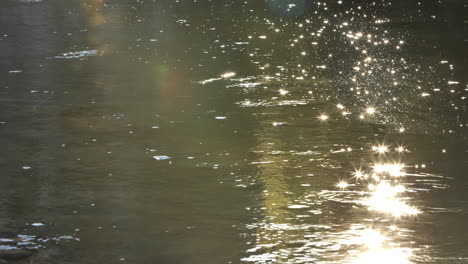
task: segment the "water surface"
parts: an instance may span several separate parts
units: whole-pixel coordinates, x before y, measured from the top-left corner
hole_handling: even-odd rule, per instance
[[[0,187],[0,252],[35,249],[34,262],[43,263],[377,263],[468,263],[466,224],[468,220],[467,163],[468,22],[466,1],[267,1],[200,1],[4,0],[0,5],[0,164],[2,169]]]

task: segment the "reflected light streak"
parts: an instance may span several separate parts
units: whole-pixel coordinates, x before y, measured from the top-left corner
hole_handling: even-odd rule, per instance
[[[381,234],[381,233],[375,230],[371,229],[366,229],[360,237],[356,238],[356,242],[360,244],[364,244],[367,248],[377,248],[382,247],[383,242],[387,239]]]
[[[380,249],[370,250],[361,254],[353,263],[358,264],[377,264],[375,263],[384,264],[412,264],[409,259],[412,254],[409,250],[405,250],[396,248],[392,249],[388,249],[378,248]]]
[[[356,264],[377,264],[375,263],[384,264],[411,264],[410,260],[409,260],[412,255],[411,249],[395,248],[390,246],[386,243],[389,239],[377,230],[371,229],[367,229],[362,231],[358,231],[355,233],[359,232],[358,236],[348,241],[347,243],[354,244],[358,244],[362,245],[366,247],[365,251],[359,253],[355,259],[351,260],[351,263]]]
[[[229,78],[234,76],[237,74],[234,72],[228,72],[224,73],[220,76],[223,78]]]
[[[388,152],[388,146],[384,145],[380,145],[376,146],[372,146],[372,150],[379,153],[380,154],[384,154],[382,153]]]
[[[387,182],[382,181],[377,185],[370,184],[369,188],[372,192],[372,196],[363,203],[370,207],[368,209],[387,213],[395,217],[399,217],[407,215],[413,216],[418,214],[421,212],[414,207],[408,205],[396,197],[396,195],[407,190],[401,185],[397,185],[393,186]]]
[[[273,122],[272,125],[275,126],[280,126],[285,124],[286,123],[278,122]]]
[[[374,172],[377,173],[387,173],[391,175],[389,176],[398,177],[403,176],[406,174],[401,170],[406,166],[403,164],[396,163],[394,164],[375,164],[374,167]]]

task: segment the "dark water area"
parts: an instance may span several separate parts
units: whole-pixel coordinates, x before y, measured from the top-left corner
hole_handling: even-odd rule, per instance
[[[463,0],[385,1],[333,1],[137,0],[2,0],[0,10],[0,263],[206,263],[321,263],[468,263],[468,2]]]

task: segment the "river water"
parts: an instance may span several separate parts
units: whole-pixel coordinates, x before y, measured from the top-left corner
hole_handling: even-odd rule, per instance
[[[461,0],[389,1],[335,1],[135,0],[3,0],[0,4],[0,235],[0,255],[24,249],[34,249],[33,263],[243,263],[401,263],[468,263],[468,114],[468,2]]]

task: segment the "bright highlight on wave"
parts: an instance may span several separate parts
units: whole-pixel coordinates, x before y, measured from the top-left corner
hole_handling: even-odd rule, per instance
[[[279,89],[280,96],[281,95],[283,96],[289,93],[289,91],[283,89]]]
[[[377,146],[372,146],[372,150],[379,153],[380,154],[382,154],[388,152],[388,146],[384,145],[379,145]]]
[[[348,183],[344,181],[340,181],[337,185],[337,187],[338,187],[342,189],[344,189],[348,187],[349,185]]]
[[[420,211],[414,207],[407,204],[397,197],[398,194],[407,190],[401,185],[392,185],[387,182],[383,181],[376,185],[370,184],[369,188],[372,192],[372,196],[363,203],[368,206],[370,210],[381,211],[379,212],[387,213],[395,217],[408,216],[406,215],[412,216],[416,215],[420,213]]]
[[[377,263],[382,264],[411,264],[410,258],[412,255],[411,249],[396,248],[392,247],[388,241],[389,239],[377,230],[373,229],[368,229],[364,230],[352,231],[355,232],[357,236],[346,242],[352,244],[356,244],[361,245],[365,247],[364,251],[359,253],[350,263],[357,264],[373,264]]]
[[[361,170],[356,170],[354,174],[354,177],[359,180],[359,179],[368,178],[368,175],[364,174]]]
[[[365,180],[371,182],[368,186],[370,193],[370,197],[361,201],[363,205],[367,206],[369,210],[381,212],[395,217],[410,216],[414,216],[420,214],[420,211],[416,208],[406,203],[404,198],[397,196],[406,191],[406,188],[400,183],[395,182],[407,173],[404,172],[405,164],[399,163],[377,163],[374,164],[372,173],[367,174],[361,170],[355,170],[353,178],[359,181]],[[344,181],[340,181],[336,186],[341,189],[349,187],[348,183]]]
[[[234,76],[237,74],[234,72],[228,72],[224,73],[220,76],[223,78],[229,78]]]
[[[383,244],[386,239],[381,233],[376,230],[372,229],[365,229],[367,230],[362,230],[359,232],[359,236],[358,236],[354,238],[349,241],[353,244],[359,244],[364,245],[368,248],[377,248],[382,247]]]
[[[403,172],[402,171],[405,166],[404,164],[395,163],[393,164],[375,164],[373,169],[375,173],[388,173],[389,175],[393,177],[398,177],[403,176],[406,174]]]
[[[374,114],[376,110],[374,110],[376,109],[372,107],[368,107],[366,110],[366,113],[369,114]]]
[[[323,121],[327,120],[327,119],[330,117],[324,114],[321,114],[318,118]]]
[[[404,152],[407,150],[402,146],[398,146],[395,150],[400,153]]]
[[[409,259],[412,254],[409,250],[405,250],[397,248],[386,249],[378,248],[380,249],[370,250],[361,254],[353,263],[358,264],[377,264],[375,263],[384,264],[396,264],[394,263],[403,264],[412,264]]]

